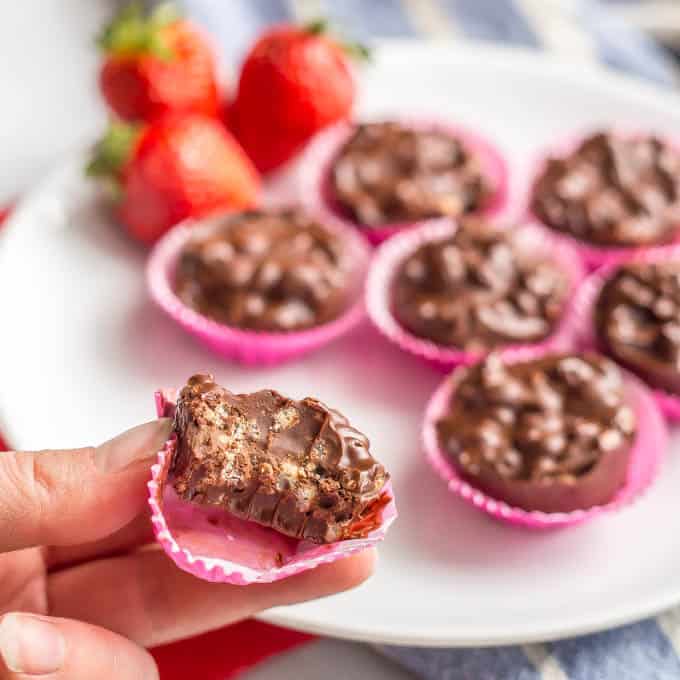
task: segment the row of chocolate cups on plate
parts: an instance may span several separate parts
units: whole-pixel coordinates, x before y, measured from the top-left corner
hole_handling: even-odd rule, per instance
[[[315,142],[302,169],[306,211],[282,210],[223,217],[201,225],[180,225],[160,242],[149,260],[149,281],[154,298],[178,322],[224,355],[248,362],[267,363],[292,358],[320,346],[351,329],[363,316],[362,280],[368,272],[367,311],[380,330],[402,348],[447,368],[475,363],[491,350],[502,350],[501,362],[513,362],[528,351],[532,360],[550,353],[569,352],[587,343],[600,271],[583,283],[586,268],[605,263],[613,271],[624,258],[639,257],[637,246],[671,239],[675,191],[673,150],[652,138],[597,135],[570,146],[565,158],[543,162],[530,206],[553,220],[552,229],[543,223],[512,230],[492,228],[482,219],[424,219],[437,210],[457,218],[472,212],[488,218],[501,210],[507,198],[506,166],[491,145],[455,127],[411,122],[334,129]],[[626,373],[620,397],[630,400],[635,429],[597,430],[605,445],[590,444],[591,461],[581,462],[581,471],[539,475],[517,496],[517,484],[505,484],[515,505],[483,491],[474,454],[443,440],[446,396],[461,377],[460,371],[436,393],[427,413],[425,439],[431,461],[455,491],[489,513],[534,527],[576,522],[635,497],[650,481],[664,447],[665,428],[647,389]],[[601,460],[616,460],[610,453],[624,449],[617,475],[624,481],[605,490],[592,480]],[[562,484],[563,504],[531,506],[543,485]],[[561,423],[551,442],[574,438],[578,419]],[[507,472],[516,451],[484,468],[506,471],[500,478],[512,482]],[[657,391],[657,398],[672,416],[675,397]],[[361,232],[376,242],[391,237],[373,256]],[[565,391],[560,371],[553,366],[553,392]],[[497,418],[494,426],[481,429],[482,437],[499,437]],[[600,368],[595,359],[580,369],[597,373]],[[214,311],[224,302],[228,309],[222,317]],[[578,402],[568,390],[562,401]],[[587,236],[589,243],[574,238],[575,232]],[[550,457],[532,456],[545,466]],[[499,490],[486,478],[488,491]],[[393,220],[406,211],[409,220]],[[358,215],[371,224],[357,225]],[[456,305],[445,302],[455,294]]]
[[[384,277],[401,254],[448,228],[432,222],[432,218],[497,217],[508,203],[507,165],[491,143],[458,127],[421,120],[355,125],[342,124],[320,135],[300,163],[300,192],[290,200],[303,206],[307,214],[245,214],[180,225],[159,242],[149,259],[148,278],[154,298],[177,321],[226,356],[247,362],[266,363],[289,359],[321,345],[353,327],[363,314],[362,289],[372,258]],[[508,228],[531,222],[533,230],[523,229],[528,245],[559,259],[572,288],[583,274],[582,267],[616,260],[642,247],[675,238],[678,227],[675,165],[678,158],[670,147],[652,137],[622,137],[598,134],[560,150],[561,156],[538,162],[531,185],[538,188],[524,203],[546,219],[516,219]],[[375,242],[422,227],[417,237],[403,239],[374,259],[364,237]],[[453,337],[438,343],[441,360],[451,365],[459,362],[459,352],[441,353],[441,346],[461,350]],[[523,302],[527,310],[534,304],[526,293]]]

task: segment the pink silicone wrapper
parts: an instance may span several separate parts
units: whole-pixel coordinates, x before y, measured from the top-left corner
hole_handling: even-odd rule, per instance
[[[148,485],[152,524],[157,541],[179,568],[207,581],[243,585],[276,581],[362,551],[382,541],[389,527],[398,515],[390,483],[385,488],[384,493],[389,494],[390,502],[382,509],[381,526],[369,533],[365,538],[347,540],[325,545],[320,545],[287,537],[274,530],[233,516],[222,509],[190,503],[179,499],[168,480],[169,468],[177,445],[174,433],[158,453],[157,462],[152,467],[152,477]],[[175,405],[175,390],[166,390],[155,394],[158,416],[173,417]]]
[[[455,233],[456,223],[446,217],[425,223],[417,228],[396,236],[380,246],[375,255],[367,280],[367,308],[369,317],[386,338],[408,352],[422,358],[436,366],[447,369],[460,365],[468,365],[477,361],[488,352],[473,352],[440,345],[415,335],[401,325],[394,315],[391,304],[393,280],[404,260],[422,245],[448,237]],[[533,347],[544,350],[572,347],[575,332],[573,317],[569,312],[572,298],[585,276],[585,271],[582,262],[574,249],[563,245],[557,247],[552,236],[543,229],[532,225],[528,225],[516,229],[514,233],[518,239],[531,245],[532,253],[544,253],[546,259],[554,261],[568,276],[570,289],[565,299],[567,307],[555,330],[545,340],[520,346]]]
[[[357,229],[376,245],[402,231],[418,226],[427,220],[389,223],[376,227],[367,227],[349,217],[333,199],[330,183],[330,173],[338,152],[354,131],[357,125],[345,122],[338,124],[319,134],[305,152],[299,167],[300,203],[312,206],[320,213],[342,221],[346,226]],[[494,185],[494,192],[483,207],[474,213],[493,217],[505,208],[508,198],[508,171],[506,161],[493,144],[476,133],[457,125],[441,121],[413,118],[398,118],[399,122],[418,130],[437,130],[459,138],[468,150],[477,155],[485,174]]]
[[[552,228],[542,223],[541,219],[531,210],[531,200],[534,185],[550,158],[557,158],[565,156],[572,152],[594,131],[571,136],[539,154],[533,165],[528,177],[529,181],[524,191],[524,203],[527,216],[552,234],[556,238],[556,243],[570,246],[577,250],[587,268],[592,271],[602,266],[610,264],[638,251],[649,248],[653,246],[600,246],[580,240],[568,234]],[[634,139],[647,135],[643,131],[620,128],[612,128],[613,134],[625,138]],[[663,137],[664,141],[680,153],[680,141]],[[680,242],[680,228],[672,242]]]
[[[174,292],[174,277],[176,264],[181,251],[191,234],[203,226],[190,221],[179,224],[162,237],[151,252],[147,265],[147,284],[153,299],[169,317],[220,355],[245,364],[270,365],[290,360],[319,348],[353,329],[365,316],[362,287],[371,257],[371,249],[367,241],[353,229],[349,229],[332,218],[322,216],[321,221],[330,231],[340,235],[346,248],[349,261],[353,263],[351,300],[346,310],[337,318],[325,324],[300,331],[280,332],[261,332],[227,326],[202,315],[182,302]]]
[[[565,513],[549,513],[513,507],[501,500],[496,499],[476,488],[460,476],[454,464],[439,443],[436,430],[436,422],[446,412],[455,388],[457,373],[453,372],[437,389],[427,405],[423,430],[423,442],[428,461],[447,485],[449,490],[478,509],[497,519],[516,525],[534,529],[541,529],[573,526],[620,508],[632,502],[648,488],[655,476],[667,447],[668,435],[666,424],[653,396],[644,384],[631,374],[624,372],[624,383],[628,401],[637,416],[638,430],[631,452],[627,482],[608,504]],[[501,352],[502,359],[510,363],[529,360],[542,356],[546,352],[529,349]]]
[[[576,331],[576,339],[580,346],[587,349],[592,348],[607,354],[597,337],[594,322],[594,309],[601,290],[605,282],[616,270],[621,265],[628,262],[651,262],[675,260],[680,261],[680,244],[635,251],[610,262],[590,275],[584,282],[577,293],[571,311]],[[680,422],[680,396],[659,388],[650,386],[656,399],[664,414],[671,420],[675,422]]]

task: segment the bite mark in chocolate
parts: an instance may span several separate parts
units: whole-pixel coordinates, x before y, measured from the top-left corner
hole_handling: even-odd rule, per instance
[[[483,174],[478,158],[466,148],[461,140],[444,131],[415,129],[396,122],[361,124],[339,152],[331,171],[331,189],[336,202],[359,223],[369,228],[389,223],[441,216],[457,216],[480,209],[493,190]]]
[[[626,481],[631,446],[636,430],[635,414],[625,400],[621,373],[614,363],[595,355],[557,355],[520,363],[506,364],[493,353],[483,362],[460,373],[448,412],[437,423],[439,443],[462,474],[472,485],[513,506],[547,512],[566,512],[609,502]]]
[[[553,332],[563,312],[569,287],[567,275],[558,265],[517,246],[510,232],[504,232],[482,220],[469,217],[462,220],[453,236],[424,244],[408,257],[397,272],[393,287],[392,308],[400,324],[419,337],[427,338],[440,345],[468,350],[483,350],[520,342],[534,342],[544,339]]]
[[[180,255],[177,267],[175,287],[178,297],[187,305],[206,316],[231,326],[262,331],[287,331],[304,329],[328,322],[336,318],[346,309],[350,295],[352,265],[339,238],[300,208],[266,212],[258,211],[229,215],[191,237]]]
[[[598,335],[609,355],[627,366],[653,385],[676,393],[680,392],[680,261],[649,263],[630,263],[619,267],[605,283],[595,306],[595,322]]]
[[[171,469],[173,487],[181,499],[201,504],[219,506],[234,515],[272,528],[291,537],[322,543],[365,536],[380,523],[380,512],[385,500],[383,492],[389,474],[370,454],[368,439],[350,425],[343,415],[310,397],[296,402],[269,389],[249,394],[235,394],[216,384],[211,375],[194,375],[181,391],[177,403],[174,428],[177,435],[177,452]]]
[[[562,158],[551,158],[533,187],[532,210],[549,227],[569,234],[580,240],[603,246],[639,246],[665,243],[673,239],[680,228],[680,153],[654,136],[627,139],[610,133],[600,132],[585,139],[575,151]]]

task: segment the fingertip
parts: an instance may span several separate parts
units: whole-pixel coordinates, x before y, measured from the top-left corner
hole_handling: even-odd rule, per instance
[[[377,562],[377,552],[373,547],[362,552],[339,561],[327,567],[329,569],[334,568],[335,572],[334,579],[339,591],[348,590],[358,586],[371,577],[375,570]]]
[[[168,439],[172,429],[172,421],[167,418],[161,418],[135,427],[106,442],[95,449],[94,460],[98,469],[105,474],[116,473],[125,470],[135,463],[147,460],[155,455]]]
[[[172,431],[173,424],[173,420],[167,417],[158,418],[155,422],[159,431],[163,436],[166,441],[169,437]]]
[[[377,568],[379,559],[379,555],[376,548],[370,548],[355,556],[357,574],[360,583],[371,577],[375,572]]]
[[[277,601],[267,605],[270,606],[295,603],[324,597],[352,589],[362,584],[373,574],[377,561],[377,553],[375,549],[371,548],[360,553],[316,568],[265,587]]]

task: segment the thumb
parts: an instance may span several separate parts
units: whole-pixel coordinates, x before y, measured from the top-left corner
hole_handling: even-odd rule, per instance
[[[70,545],[97,540],[114,532],[130,522],[144,508],[146,501],[145,486],[154,455],[170,434],[171,422],[164,419],[136,427],[100,446],[66,451],[12,452],[0,454],[0,552],[42,545]]]
[[[50,680],[150,680],[158,680],[158,672],[152,657],[144,650],[125,638],[102,628],[67,619],[53,618],[20,613],[10,613],[0,618],[0,676],[9,680],[26,680],[30,678]]]

